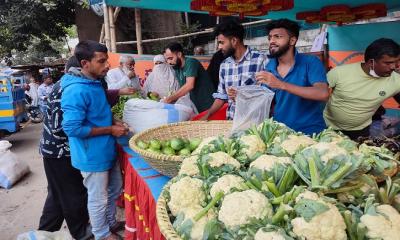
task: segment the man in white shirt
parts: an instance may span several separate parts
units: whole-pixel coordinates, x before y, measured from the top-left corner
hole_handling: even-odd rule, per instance
[[[120,60],[120,66],[111,70],[108,71],[106,79],[108,87],[108,89],[119,89],[127,87],[132,87],[138,90],[140,90],[140,85],[138,76],[135,73],[134,69],[135,63],[134,59],[130,56],[125,55],[121,55]]]

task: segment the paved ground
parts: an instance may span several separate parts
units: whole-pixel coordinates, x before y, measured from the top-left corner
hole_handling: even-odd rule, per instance
[[[26,176],[9,190],[0,188],[0,240],[15,240],[18,234],[37,229],[43,206],[47,193],[47,182],[44,171],[42,159],[38,152],[38,146],[41,135],[42,128],[42,124],[27,124],[21,131],[17,133],[4,138],[13,144],[11,151],[17,154],[20,160],[28,164],[31,170],[30,174]],[[123,212],[121,209],[118,213],[118,219],[123,219]],[[68,231],[64,223],[62,231]]]

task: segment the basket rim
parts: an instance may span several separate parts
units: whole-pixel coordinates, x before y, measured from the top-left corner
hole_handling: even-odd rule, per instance
[[[181,162],[183,160],[183,156],[174,156],[162,154],[153,153],[143,149],[139,148],[136,144],[137,140],[146,135],[153,132],[159,131],[163,129],[174,127],[193,125],[198,125],[223,124],[232,124],[232,120],[213,120],[211,121],[187,121],[175,123],[167,124],[157,127],[148,129],[140,133],[134,135],[129,141],[129,146],[136,152],[144,157],[151,158],[158,160],[165,161]]]

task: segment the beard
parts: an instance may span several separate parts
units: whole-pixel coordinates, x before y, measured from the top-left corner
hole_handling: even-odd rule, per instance
[[[227,58],[233,56],[235,53],[235,49],[231,47],[226,51],[222,51],[224,57]]]
[[[128,67],[124,66],[123,65],[122,70],[127,76],[130,72],[130,69]]]
[[[176,63],[174,64],[170,64],[174,69],[178,69],[182,67],[182,63],[181,59],[177,58]]]
[[[273,51],[272,49],[271,51],[271,45],[269,48],[269,56],[273,58],[278,58],[285,54],[290,49],[290,45],[289,42],[286,44],[278,47],[278,49]]]

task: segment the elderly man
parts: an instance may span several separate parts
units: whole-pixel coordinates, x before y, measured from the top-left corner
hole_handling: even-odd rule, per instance
[[[134,59],[130,56],[125,55],[121,55],[119,62],[120,62],[120,66],[109,71],[108,71],[106,79],[108,85],[108,89],[120,89],[126,87],[132,87],[136,89],[140,89],[140,86],[139,79],[135,73],[134,69],[135,63]]]

